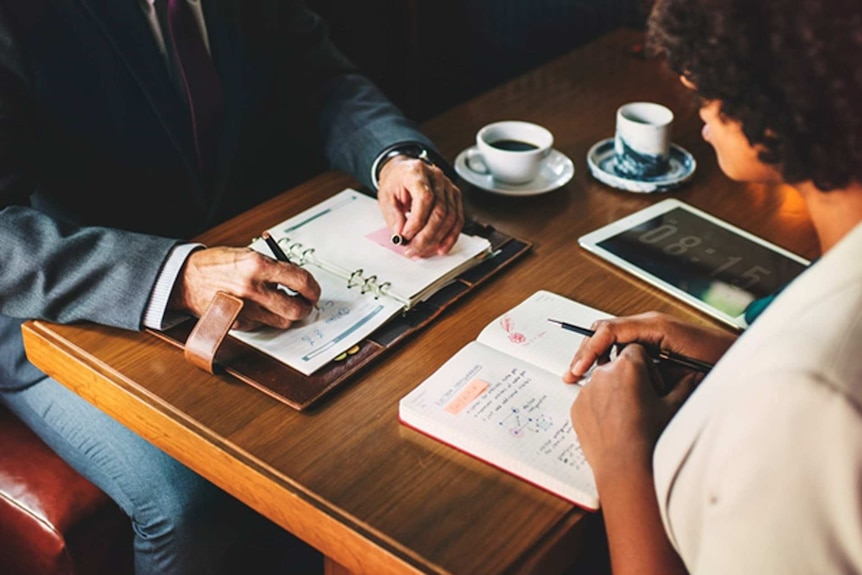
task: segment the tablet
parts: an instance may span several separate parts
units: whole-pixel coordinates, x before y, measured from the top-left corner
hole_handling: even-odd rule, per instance
[[[744,318],[745,309],[752,301],[775,293],[804,270],[810,261],[676,199],[667,199],[578,238],[579,244],[587,250],[739,330],[748,326]]]

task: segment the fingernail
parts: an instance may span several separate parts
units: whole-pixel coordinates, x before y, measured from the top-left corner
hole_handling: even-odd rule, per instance
[[[585,358],[581,358],[574,363],[571,368],[572,373],[576,375],[581,376],[578,374],[583,374],[589,367]]]

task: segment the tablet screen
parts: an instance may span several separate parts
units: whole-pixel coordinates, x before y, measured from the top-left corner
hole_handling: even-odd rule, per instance
[[[638,267],[670,285],[689,294],[708,305],[732,317],[741,316],[751,301],[775,293],[805,269],[806,265],[684,209],[677,207],[598,242],[597,246]]]

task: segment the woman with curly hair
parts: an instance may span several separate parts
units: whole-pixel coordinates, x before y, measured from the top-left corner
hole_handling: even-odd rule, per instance
[[[625,346],[613,361],[600,363],[572,406],[572,421],[596,476],[615,573],[809,574],[862,572],[862,63],[862,4],[857,0],[657,0],[649,18],[648,40],[701,101],[704,139],[713,144],[721,169],[734,180],[792,185],[806,204],[822,250],[819,259],[777,296],[738,339],[658,313],[603,321],[577,351],[563,380],[574,383],[617,343]],[[643,345],[655,345],[717,364],[708,375],[659,372],[646,355]],[[664,398],[654,390],[675,386]]]

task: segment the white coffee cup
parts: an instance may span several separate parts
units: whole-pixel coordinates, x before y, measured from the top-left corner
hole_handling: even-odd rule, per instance
[[[668,167],[671,138],[671,129],[674,117],[673,112],[665,106],[651,102],[631,102],[618,108],[616,116],[616,129],[614,142],[615,160],[615,170],[620,176],[638,179],[653,177],[666,173]]]
[[[468,152],[465,163],[469,169],[481,175],[491,175],[495,181],[510,184],[523,184],[536,178],[544,160],[551,152],[554,140],[552,133],[538,124],[522,121],[502,121],[485,125],[476,134],[476,146]]]

